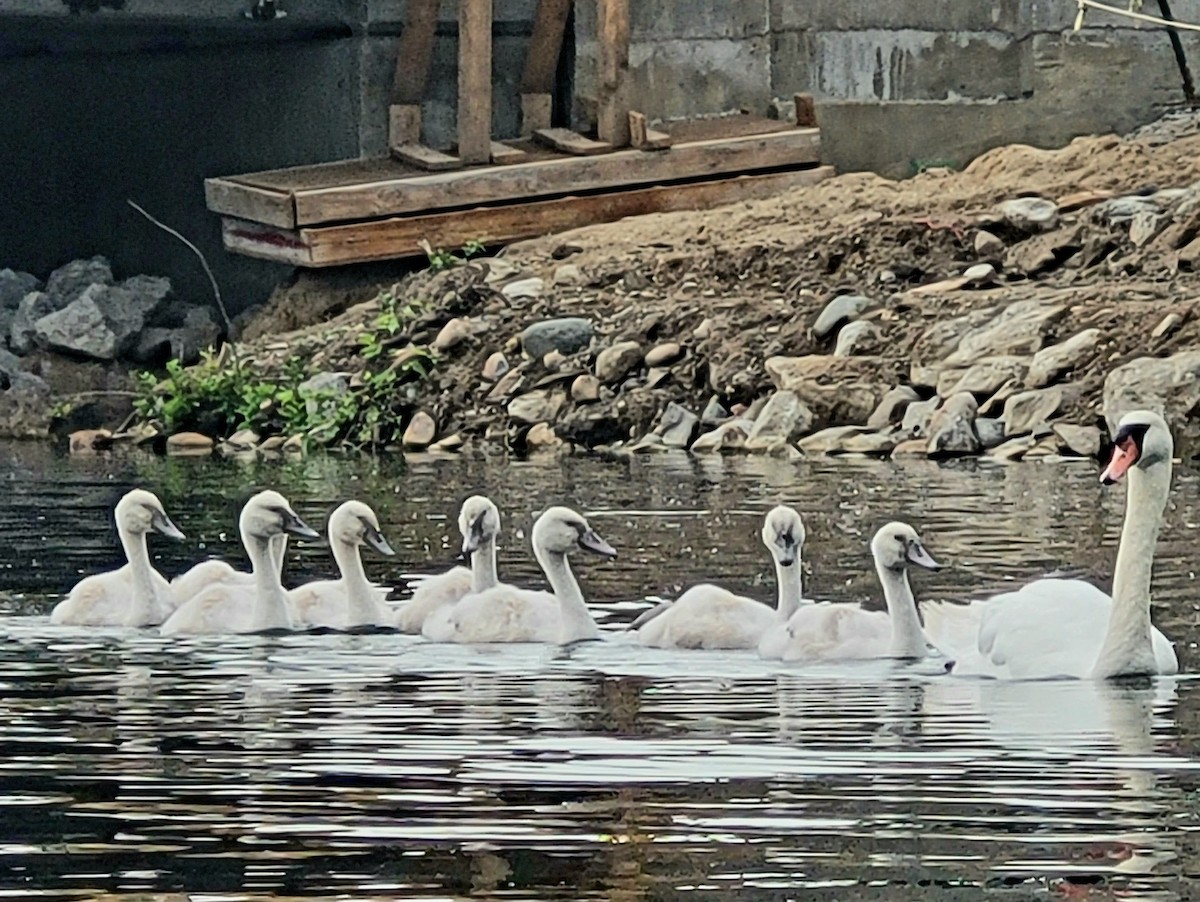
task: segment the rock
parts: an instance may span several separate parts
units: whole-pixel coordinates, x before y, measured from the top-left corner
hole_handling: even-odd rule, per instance
[[[553,284],[557,286],[577,286],[585,283],[586,278],[579,267],[576,264],[562,264],[555,268],[552,277]]]
[[[208,308],[190,308],[185,317],[184,325],[172,328],[164,327],[145,328],[138,335],[134,346],[129,356],[135,361],[146,364],[161,365],[171,359],[177,359],[186,365],[196,362],[204,350],[214,346],[219,339],[220,330]]]
[[[253,450],[259,446],[261,440],[259,435],[251,429],[243,429],[237,431],[225,440],[225,444],[236,450],[243,451]]]
[[[526,447],[531,450],[545,450],[564,445],[562,441],[555,433],[552,427],[548,423],[540,422],[535,424],[530,428],[525,437]]]
[[[38,343],[54,350],[78,354],[102,360],[113,360],[118,357],[128,336],[118,334],[106,319],[103,311],[92,296],[86,294],[65,308],[42,317],[34,324],[35,338]],[[95,289],[104,290],[104,286],[96,285]]]
[[[980,263],[967,268],[963,273],[962,277],[966,280],[967,284],[977,287],[983,287],[994,283],[997,275],[996,269],[994,265],[990,263]]]
[[[1018,460],[1038,444],[1038,439],[1031,435],[1024,435],[1006,441],[988,451],[988,456],[1000,460]]]
[[[844,294],[835,297],[828,303],[815,320],[811,329],[814,336],[821,340],[831,334],[844,323],[855,320],[874,305],[874,301],[862,295]]]
[[[658,427],[656,431],[662,438],[662,444],[671,448],[687,448],[691,443],[699,424],[699,418],[693,413],[677,403],[671,402],[667,406],[663,413]]]
[[[997,212],[1012,227],[1025,232],[1045,231],[1051,228],[1058,222],[1058,207],[1052,200],[1036,197],[1021,197],[1005,201],[998,205]]]
[[[407,424],[402,437],[402,446],[411,449],[422,449],[428,447],[436,439],[437,426],[436,422],[431,415],[424,411],[417,411]]]
[[[814,420],[813,414],[793,390],[781,389],[772,394],[754,421],[754,425],[745,443],[746,449],[752,451],[777,451],[788,445],[797,437],[811,431]]]
[[[490,257],[473,261],[472,265],[482,266],[486,271],[484,282],[488,285],[493,285],[513,279],[520,273],[517,266],[502,257]]]
[[[497,350],[487,358],[483,367],[481,375],[485,380],[492,381],[496,381],[509,372],[510,368],[509,364],[503,352]]]
[[[541,362],[543,367],[552,372],[559,370],[563,363],[567,360],[566,356],[556,350],[552,350],[543,357]]]
[[[1082,457],[1094,457],[1099,454],[1101,443],[1101,431],[1096,427],[1061,423],[1057,423],[1052,426],[1053,432],[1060,438],[1068,450]]]
[[[867,420],[867,426],[872,429],[881,430],[901,421],[908,406],[912,403],[920,400],[918,393],[912,388],[908,386],[896,386],[887,392]]]
[[[597,378],[590,374],[581,374],[573,380],[570,390],[572,400],[578,403],[591,403],[599,400],[601,384]]]
[[[839,357],[852,356],[857,349],[874,338],[876,334],[876,329],[870,322],[859,320],[847,324],[838,333],[833,355]]]
[[[635,341],[623,341],[603,350],[597,356],[595,364],[595,374],[602,383],[611,384],[619,381],[641,365],[643,357],[642,347]]]
[[[713,326],[713,322],[710,318],[705,318],[693,329],[692,338],[699,341],[710,337]]]
[[[433,349],[439,351],[447,351],[469,340],[473,334],[472,324],[468,318],[456,317],[448,321],[439,331],[432,344]]]
[[[113,435],[109,429],[87,429],[74,431],[68,437],[68,450],[71,455],[90,454],[110,448],[113,443]]]
[[[963,371],[947,370],[938,375],[937,394],[947,397],[964,391],[981,396],[991,395],[1007,382],[1023,378],[1029,366],[1025,358],[1010,356],[986,358]]]
[[[431,444],[427,450],[432,453],[439,453],[456,451],[462,447],[464,443],[464,439],[460,433],[455,433]]]
[[[977,453],[981,446],[974,424],[978,406],[974,396],[965,391],[947,398],[934,414],[930,422],[927,452],[930,457],[943,457]]]
[[[778,389],[793,391],[814,417],[813,426],[861,424],[867,419],[890,389],[903,377],[903,362],[874,357],[834,357],[826,355],[811,355],[798,357],[770,357],[765,362],[765,370]]]
[[[280,450],[286,454],[300,455],[304,453],[306,448],[305,438],[301,435],[292,435],[286,439]]]
[[[1151,338],[1156,340],[1160,339],[1173,332],[1183,323],[1183,317],[1177,313],[1168,313],[1151,332]]]
[[[16,317],[16,309],[0,307],[0,347],[7,347],[12,325]]]
[[[532,425],[541,422],[554,422],[565,401],[564,393],[548,390],[535,390],[515,398],[508,404],[507,411],[509,417],[514,420]]]
[[[257,450],[260,454],[272,454],[280,452],[288,439],[281,435],[274,435],[267,438],[258,445]]]
[[[1174,434],[1176,455],[1183,457],[1190,456],[1197,447],[1200,436],[1200,425],[1192,417],[1200,402],[1200,351],[1192,350],[1180,352],[1165,358],[1136,358],[1109,372],[1104,383],[1102,409],[1110,434],[1114,433],[1120,417],[1134,409],[1146,408],[1161,412]]]
[[[745,442],[753,428],[753,421],[743,418],[738,418],[724,423],[716,428],[698,437],[692,444],[690,450],[694,453],[709,453],[727,450],[736,450],[744,448]]]
[[[975,252],[978,256],[988,259],[999,259],[1004,255],[1005,245],[1001,239],[989,231],[981,229],[976,233],[973,244]]]
[[[657,345],[645,354],[644,363],[647,367],[657,367],[668,366],[678,361],[683,355],[683,348],[677,342],[668,342]]]
[[[35,325],[36,321],[55,311],[52,302],[45,293],[35,291],[25,296],[19,303],[9,331],[9,346],[17,353],[26,354],[34,349],[36,333]]]
[[[144,275],[137,275],[127,279],[116,287],[128,293],[129,298],[121,298],[121,303],[126,303],[139,314],[142,322],[152,321],[156,314],[160,312],[170,297],[172,290],[171,282],[167,277]]]
[[[898,458],[913,457],[928,457],[928,442],[924,439],[911,439],[900,442],[893,448],[890,456],[894,459]]]
[[[1063,389],[1058,387],[1029,390],[1012,395],[1005,402],[1002,418],[1007,436],[1014,436],[1032,432],[1047,423],[1052,416],[1060,410],[1063,400]]]
[[[579,317],[564,317],[535,323],[527,327],[520,335],[520,341],[523,351],[535,360],[540,360],[551,350],[557,350],[565,355],[569,356],[587,347],[590,343],[594,334],[594,327],[589,320]]]
[[[898,444],[895,436],[859,426],[838,426],[825,429],[801,439],[797,446],[801,453],[808,456],[844,454],[858,454],[881,455],[891,452]]]
[[[56,311],[64,308],[74,301],[91,285],[111,286],[114,282],[113,274],[108,260],[102,256],[96,256],[89,259],[79,259],[70,262],[52,272],[48,279],[44,290],[49,299],[51,310]]]
[[[911,402],[905,409],[901,424],[902,431],[910,436],[924,438],[928,436],[931,421],[942,400],[940,396],[935,396],[927,400]]]
[[[975,422],[975,428],[982,448],[986,450],[1000,445],[1005,440],[1005,427],[1002,419],[989,417],[976,417]]]
[[[8,309],[15,310],[21,301],[27,294],[39,290],[41,283],[37,278],[30,274],[3,268],[0,272],[0,309]]]
[[[944,362],[946,366],[970,366],[984,357],[1015,355],[1035,352],[1043,345],[1046,329],[1066,311],[1064,305],[1054,302],[1032,299],[1017,302],[995,309],[994,314],[987,322],[967,329],[958,341],[955,350],[947,356]],[[971,320],[969,314],[949,322],[965,324]]]
[[[1140,211],[1131,218],[1129,229],[1129,239],[1134,246],[1139,248],[1145,245],[1157,235],[1163,218],[1156,214],[1148,211]]]
[[[1100,339],[1100,329],[1088,328],[1066,340],[1038,351],[1031,361],[1025,381],[1030,388],[1038,388],[1050,384],[1062,375],[1076,367],[1088,354]]]
[[[510,300],[539,298],[544,292],[545,282],[541,277],[526,277],[505,284],[501,289],[501,293]]]
[[[706,428],[711,428],[718,425],[729,417],[730,413],[720,402],[716,395],[711,395],[701,414],[700,421],[702,426]]]
[[[197,454],[210,454],[215,444],[213,439],[200,433],[190,432],[182,432],[169,436],[166,440],[166,449],[168,454],[182,455]]]
[[[628,451],[635,454],[653,452],[664,452],[669,450],[663,443],[663,439],[659,434],[651,433],[644,436],[636,442],[628,446]]]
[[[1096,217],[1110,224],[1117,224],[1131,221],[1140,214],[1157,214],[1160,210],[1159,204],[1151,197],[1139,195],[1129,195],[1106,200],[1097,206],[1095,212]]]

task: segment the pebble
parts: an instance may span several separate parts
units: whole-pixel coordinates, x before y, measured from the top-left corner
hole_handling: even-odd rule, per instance
[[[577,403],[588,403],[598,401],[600,392],[600,381],[592,374],[582,374],[573,381],[570,389],[571,399]]]
[[[706,318],[699,323],[692,332],[692,337],[697,340],[702,340],[707,338],[711,335],[713,323],[711,319]]]
[[[963,278],[967,280],[967,283],[979,287],[991,284],[995,281],[996,273],[996,267],[990,263],[981,263],[969,267],[963,274]]]
[[[682,347],[677,342],[667,342],[656,346],[646,353],[643,363],[648,367],[654,367],[667,366],[679,360],[683,353]]]
[[[973,244],[975,252],[978,256],[985,258],[999,258],[1004,254],[1006,247],[1004,243],[998,236],[987,230],[981,229],[976,233]]]
[[[635,341],[624,341],[616,344],[600,352],[595,363],[595,373],[601,382],[608,384],[617,382],[642,363],[643,353],[640,344]]]
[[[409,422],[405,429],[402,439],[403,446],[407,448],[420,449],[428,447],[435,440],[437,427],[434,418],[424,411],[418,411]]]
[[[539,277],[527,277],[508,283],[501,288],[501,294],[510,299],[531,299],[539,297],[545,292],[545,281]]]
[[[441,329],[431,345],[434,349],[440,351],[447,351],[467,340],[472,336],[473,332],[469,319],[461,317],[455,317],[448,321]]]
[[[215,443],[212,438],[195,432],[181,432],[168,437],[166,441],[166,449],[168,454],[176,454],[181,455],[210,453]]]
[[[489,381],[496,381],[506,374],[510,370],[510,366],[503,352],[497,351],[490,355],[485,362],[482,372],[482,377]]]
[[[1159,339],[1169,334],[1174,331],[1182,324],[1183,320],[1182,316],[1177,313],[1168,313],[1151,332],[1151,339]]]
[[[530,428],[525,438],[526,446],[531,449],[547,449],[564,444],[555,433],[553,427],[543,421],[535,424]]]

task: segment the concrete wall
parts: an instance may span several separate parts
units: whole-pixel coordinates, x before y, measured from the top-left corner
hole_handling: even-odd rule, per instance
[[[203,208],[203,177],[384,152],[389,81],[404,17],[404,0],[278,0],[289,16],[272,22],[254,22],[243,15],[254,0],[124,0],[123,9],[69,16],[65,0],[0,0],[0,263],[42,274],[73,257],[104,252],[120,273],[165,272],[184,292],[203,297],[207,285],[190,256],[124,206],[130,196],[197,241],[213,261],[234,310],[262,300],[286,269],[223,253],[217,219]],[[826,157],[838,167],[906,175],[919,161],[946,160],[962,164],[990,146],[1015,140],[1055,147],[1084,132],[1131,129],[1181,100],[1180,81],[1165,33],[1092,11],[1082,32],[1070,32],[1076,6],[1068,0],[883,0],[875,4],[822,0],[633,0],[631,71],[635,103],[652,118],[670,119],[743,109],[764,115],[776,99],[802,91],[817,95]],[[501,138],[519,129],[517,86],[536,0],[495,0],[494,131]],[[595,0],[577,0],[560,93],[566,121],[587,129],[595,115]],[[457,3],[445,0],[425,108],[427,142],[448,147],[454,137]],[[1200,0],[1174,0],[1173,9],[1181,21],[1200,22]],[[1200,35],[1187,33],[1184,40],[1193,64],[1200,71]]]

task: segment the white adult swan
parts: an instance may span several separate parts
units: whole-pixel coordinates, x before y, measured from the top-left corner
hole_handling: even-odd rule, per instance
[[[487,497],[476,495],[467,498],[462,504],[458,519],[458,527],[463,540],[462,551],[470,566],[456,566],[448,571],[421,579],[409,601],[401,607],[396,617],[395,625],[402,633],[422,634],[424,625],[431,615],[439,611],[444,615],[450,606],[456,603],[468,594],[481,592],[498,584],[496,561],[496,540],[500,531],[500,516],[496,505]]]
[[[756,649],[764,642],[766,657],[784,637],[784,625],[800,605],[802,593],[801,556],[805,530],[801,517],[794,509],[780,505],[767,512],[761,532],[762,540],[774,560],[777,585],[777,608],[708,583],[692,586],[673,601],[666,602],[644,613],[630,625],[642,645],[660,648],[687,649]]]
[[[153,530],[175,539],[184,539],[183,535],[169,519],[159,499],[148,490],[134,489],[121,498],[114,510],[118,536],[129,563],[114,571],[88,576],[75,585],[67,596],[55,606],[50,615],[51,623],[59,625],[120,626],[139,627],[160,624],[172,611],[167,581],[152,566],[147,549],[146,534]]]
[[[922,628],[908,577],[908,565],[913,564],[929,569],[938,569],[940,565],[929,555],[915,529],[905,523],[891,522],[880,528],[871,541],[872,553],[886,603],[887,611],[869,611],[854,603],[824,603],[803,605],[790,619],[785,630],[786,639],[779,655],[784,661],[807,661],[882,658],[922,658],[928,653],[928,643]]]
[[[1112,597],[1081,580],[1042,579],[1017,590],[966,606],[943,604],[922,606],[929,637],[954,659],[952,673],[1008,679],[1037,679],[1058,678],[1101,679],[1131,675],[1175,674],[1179,665],[1172,643],[1150,623],[1150,586],[1154,551],[1170,486],[1173,444],[1169,428],[1160,415],[1142,409],[1126,414],[1119,423],[1110,460],[1100,479],[1109,486],[1129,473],[1125,517],[1117,553]]]
[[[450,609],[447,632],[432,641],[460,643],[494,643],[535,642],[565,644],[599,638],[599,630],[589,611],[567,560],[568,552],[580,549],[611,558],[617,553],[590,527],[585,518],[567,507],[555,506],[545,511],[534,524],[531,537],[534,553],[553,590],[553,594],[531,592],[500,584],[481,593],[467,595]]]
[[[251,587],[222,583],[209,587],[184,604],[162,626],[163,635],[254,632],[272,629],[294,629],[296,622],[290,601],[280,582],[279,574],[269,552],[269,544],[273,537],[286,533],[305,538],[319,538],[318,534],[301,520],[284,497],[276,491],[264,491],[253,496],[245,505],[239,519],[239,530],[252,567],[255,584]]]
[[[288,593],[298,620],[302,625],[338,629],[375,626],[393,626],[395,611],[385,601],[387,591],[372,584],[366,577],[360,553],[361,546],[365,544],[382,554],[391,556],[394,552],[380,531],[378,520],[372,509],[361,501],[351,500],[342,504],[330,515],[327,532],[333,556],[340,572],[340,578],[335,580],[318,580],[301,585]]]

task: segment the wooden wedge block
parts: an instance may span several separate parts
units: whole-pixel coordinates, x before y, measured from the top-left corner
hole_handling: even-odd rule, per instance
[[[418,143],[410,142],[391,147],[391,154],[394,159],[430,171],[447,171],[461,168],[463,164],[459,158],[442,152]]]
[[[633,148],[643,150],[662,150],[671,148],[672,139],[668,133],[648,128],[645,114],[635,111],[629,111],[630,144]]]
[[[534,138],[552,148],[568,154],[583,156],[589,156],[603,154],[613,151],[613,146],[606,142],[594,140],[566,128],[546,128],[533,131]]]
[[[521,98],[522,121],[521,126],[522,135],[526,137],[533,135],[536,131],[550,128],[552,120],[552,95],[548,93],[522,93]]]
[[[810,94],[797,92],[794,96],[795,110],[795,121],[797,126],[802,128],[817,127],[817,122],[814,97]]]
[[[389,107],[389,130],[388,135],[389,147],[398,147],[405,144],[419,144],[421,140],[422,120],[422,109],[420,104],[394,104]]]
[[[498,165],[506,165],[524,162],[528,156],[526,152],[518,148],[512,147],[501,142],[493,141],[491,144],[491,162]]]

